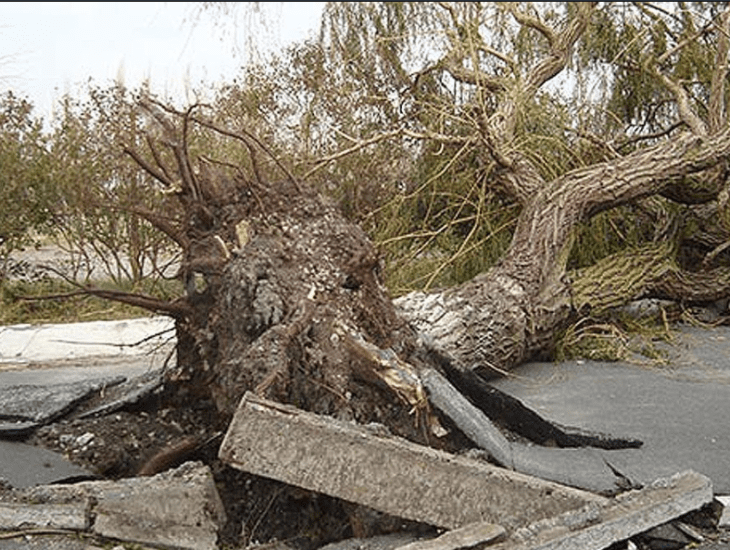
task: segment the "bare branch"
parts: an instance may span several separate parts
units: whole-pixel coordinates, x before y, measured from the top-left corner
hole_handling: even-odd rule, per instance
[[[167,219],[146,209],[138,207],[128,207],[126,210],[143,218],[166,235],[183,249],[187,249],[189,245],[189,240],[182,230],[177,227]]]
[[[689,97],[685,89],[676,81],[660,71],[658,67],[654,66],[655,75],[659,77],[672,94],[674,95],[681,120],[689,127],[694,134],[699,135],[707,135],[707,126],[690,105]]]
[[[426,130],[425,129],[418,132],[405,129],[402,131],[403,135],[414,139],[431,140],[446,144],[467,144],[476,142],[475,138],[471,137],[464,137],[460,136],[443,134]]]
[[[197,201],[201,199],[201,194],[190,167],[187,150],[187,122],[190,117],[190,113],[197,105],[191,106],[186,113],[180,113],[168,105],[151,98],[146,98],[140,101],[140,105],[154,117],[162,127],[165,133],[167,139],[166,144],[172,149],[178,167],[178,171],[183,183],[183,190],[187,190],[191,195],[193,199]],[[168,118],[163,112],[182,117],[183,121],[183,129],[182,144],[177,140],[175,128]]]
[[[198,118],[192,118],[196,123],[213,130],[219,134],[228,136],[243,142],[251,150],[248,140],[252,141],[268,155],[284,173],[297,190],[301,192],[298,180],[278,158],[269,147],[262,142],[253,134],[245,130],[241,130],[242,134],[237,133],[219,126],[211,122]]]
[[[377,135],[365,140],[359,140],[351,147],[328,156],[311,161],[315,165],[302,177],[306,180],[314,173],[330,162],[342,158],[371,145],[402,135],[404,129],[400,129]]]
[[[507,65],[513,70],[516,65],[515,61],[507,55],[492,48],[485,43],[482,36],[478,31],[474,32],[468,32],[464,24],[460,21],[455,9],[452,5],[446,2],[439,2],[438,5],[449,13],[454,28],[458,30],[459,38],[468,37],[468,39],[477,43],[475,47],[482,52],[492,56],[498,59]],[[454,48],[457,52],[462,49],[462,45],[458,38],[452,42]],[[482,76],[489,78],[487,74]]]
[[[191,308],[184,300],[180,299],[170,302],[145,295],[112,290],[106,290],[91,288],[84,288],[83,291],[88,294],[138,307],[154,312],[167,314],[175,318],[180,318],[188,316],[193,313]]]
[[[17,299],[25,301],[62,300],[83,296],[93,296],[134,306],[150,311],[169,315],[175,318],[181,318],[192,314],[192,310],[188,304],[182,300],[177,300],[170,302],[146,295],[113,290],[106,290],[83,286],[65,277],[68,283],[78,287],[76,291],[38,296],[21,296]]]
[[[175,189],[179,186],[175,186],[175,182],[170,179],[167,174],[157,170],[143,158],[133,149],[127,146],[125,146],[123,150],[127,154],[132,157],[135,162],[145,171],[151,176],[162,183],[167,189]]]
[[[628,146],[631,146],[641,141],[652,141],[667,136],[683,125],[683,122],[677,122],[664,129],[653,133],[639,135],[623,141],[614,145],[614,149],[622,149]]]
[[[728,53],[730,49],[730,41],[729,37],[730,29],[730,7],[726,7],[720,16],[717,23],[718,36],[717,41],[717,49],[715,59],[715,70],[713,71],[710,89],[710,97],[708,109],[708,124],[710,132],[716,132],[721,128],[725,121],[725,114],[726,106],[724,101],[725,91],[725,83],[728,73]]]
[[[488,90],[495,93],[504,91],[506,87],[504,78],[493,76],[474,69],[466,69],[460,62],[461,56],[451,53],[440,61],[436,66],[442,68],[448,72],[450,76],[459,82],[483,87]]]
[[[183,179],[187,182],[189,186],[194,192],[193,196],[202,199],[202,193],[194,172],[190,163],[188,144],[189,123],[193,110],[199,105],[195,104],[189,107],[184,114],[183,118],[182,139],[182,143],[179,148],[180,152],[175,149],[176,157],[181,157],[177,160],[181,165]]]
[[[164,174],[169,181],[173,181],[173,178],[168,171],[160,156],[156,146],[155,146],[151,136],[149,134],[145,134],[145,139],[149,150],[153,156],[155,162],[159,168]]]
[[[528,77],[528,89],[526,93],[531,97],[544,84],[562,71],[566,65],[573,47],[586,28],[597,2],[578,2],[577,14],[564,29],[549,41],[551,46],[551,53],[541,62],[537,66]]]
[[[556,36],[552,28],[551,28],[541,21],[538,16],[532,16],[518,9],[516,2],[509,2],[507,5],[507,9],[513,17],[520,25],[531,28],[539,32],[547,40],[550,47],[553,51],[555,48]]]

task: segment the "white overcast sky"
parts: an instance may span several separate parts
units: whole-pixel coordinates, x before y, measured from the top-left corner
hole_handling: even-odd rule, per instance
[[[126,85],[133,88],[148,78],[155,93],[184,99],[185,89],[198,88],[199,82],[216,83],[232,80],[245,59],[247,33],[252,28],[263,47],[276,48],[313,35],[318,24],[323,3],[260,3],[268,6],[263,20],[271,23],[266,27],[259,16],[250,16],[253,22],[246,23],[245,10],[239,10],[239,25],[216,27],[209,16],[193,26],[190,21],[195,12],[195,3],[175,2],[6,2],[0,4],[0,93],[9,89],[32,100],[38,114],[48,118],[55,102],[66,92],[73,94],[90,79],[102,86],[111,84],[122,74]]]

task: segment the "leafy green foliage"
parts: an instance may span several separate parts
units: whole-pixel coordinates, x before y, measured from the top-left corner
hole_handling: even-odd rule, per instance
[[[164,212],[166,216],[175,216],[174,202],[166,200],[160,188],[124,153],[124,147],[141,144],[147,122],[135,105],[137,95],[118,85],[106,89],[89,87],[87,100],[64,97],[58,122],[52,132],[50,152],[53,158],[52,175],[54,185],[64,198],[54,209],[55,230],[62,238],[58,241],[77,257],[88,262],[101,261],[106,275],[119,283],[126,280],[139,281],[146,275],[156,272],[172,254],[168,239],[139,215],[145,212]]]
[[[0,181],[0,202],[3,206],[0,210],[0,258],[4,258],[9,253],[16,249],[33,244],[33,236],[46,232],[51,228],[52,214],[51,207],[56,203],[58,196],[57,191],[52,184],[49,172],[50,156],[47,148],[48,140],[43,130],[42,121],[33,116],[32,106],[27,100],[17,97],[12,92],[8,92],[0,98]],[[0,268],[0,282],[3,277]]]

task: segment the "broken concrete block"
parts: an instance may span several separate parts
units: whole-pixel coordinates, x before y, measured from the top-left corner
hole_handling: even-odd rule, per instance
[[[63,535],[61,531],[44,530],[44,531],[9,533],[0,533],[0,550],[109,550],[90,545],[86,537],[80,536],[76,533],[72,532]],[[135,550],[155,550],[148,547],[137,547],[135,544]],[[120,550],[129,550],[123,548]]]
[[[418,540],[418,536],[412,533],[404,532],[398,532],[385,535],[376,536],[367,538],[352,538],[328,544],[318,550],[395,550],[400,548],[407,544],[414,542]]]
[[[54,529],[87,530],[90,526],[90,520],[89,515],[91,504],[88,499],[82,499],[81,502],[77,502],[57,504],[26,504],[0,503],[0,530],[43,529]]]
[[[722,514],[719,520],[718,527],[730,527],[730,496],[719,496],[715,498],[723,505],[723,509]]]
[[[96,517],[92,530],[101,536],[144,543],[194,549],[216,549],[218,529],[225,520],[225,514],[211,474],[207,468],[188,463],[179,468],[151,478],[152,483],[144,483],[144,478],[124,480],[121,486],[107,490],[94,509]]]
[[[250,393],[245,395],[233,419],[218,454],[225,463],[238,469],[368,506],[380,511],[421,522],[452,529],[478,522],[488,522],[512,529],[526,525],[538,518],[547,518],[591,503],[600,504],[607,500],[600,496],[495,467],[483,462],[456,456],[394,437],[379,435],[355,425],[320,416],[259,398]]]
[[[455,550],[472,547],[478,544],[493,542],[506,535],[506,531],[502,526],[481,522],[480,523],[470,524],[460,528],[448,531],[440,536],[429,540],[416,541],[400,547],[396,550]]]
[[[217,533],[225,520],[224,510],[209,469],[201,463],[188,462],[177,468],[152,477],[134,478],[117,481],[103,481],[83,482],[72,485],[43,486],[0,494],[0,502],[7,502],[32,508],[40,504],[53,505],[92,502],[86,516],[93,519],[86,530],[97,535],[141,544],[195,550],[216,550]]]
[[[490,546],[490,550],[601,550],[616,542],[621,541],[677,518],[706,504],[713,499],[711,482],[708,478],[692,471],[688,471],[670,478],[658,480],[648,487],[641,490],[627,492],[604,504],[590,504],[579,510],[541,521],[513,533],[506,541]]]

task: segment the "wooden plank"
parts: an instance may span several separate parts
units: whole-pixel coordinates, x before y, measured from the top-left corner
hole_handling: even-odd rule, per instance
[[[244,397],[235,414],[219,452],[221,460],[238,469],[368,506],[393,515],[451,529],[479,522],[498,524],[510,530],[592,503],[601,504],[607,500],[603,497],[496,467],[483,462],[450,454],[394,437],[379,435],[355,424],[342,422],[262,399],[248,393]]]
[[[395,550],[455,550],[472,547],[476,545],[495,541],[505,536],[507,531],[501,526],[482,522],[480,523],[470,524],[460,528],[452,530],[432,539],[415,541],[399,547]]]
[[[650,486],[641,490],[625,493],[602,505],[589,505],[579,510],[566,513],[557,517],[541,521],[515,532],[505,541],[489,547],[489,550],[601,550],[616,542],[621,541],[677,518],[686,513],[695,510],[712,501],[713,495],[710,479],[695,472],[688,471],[666,479],[658,480]]]

